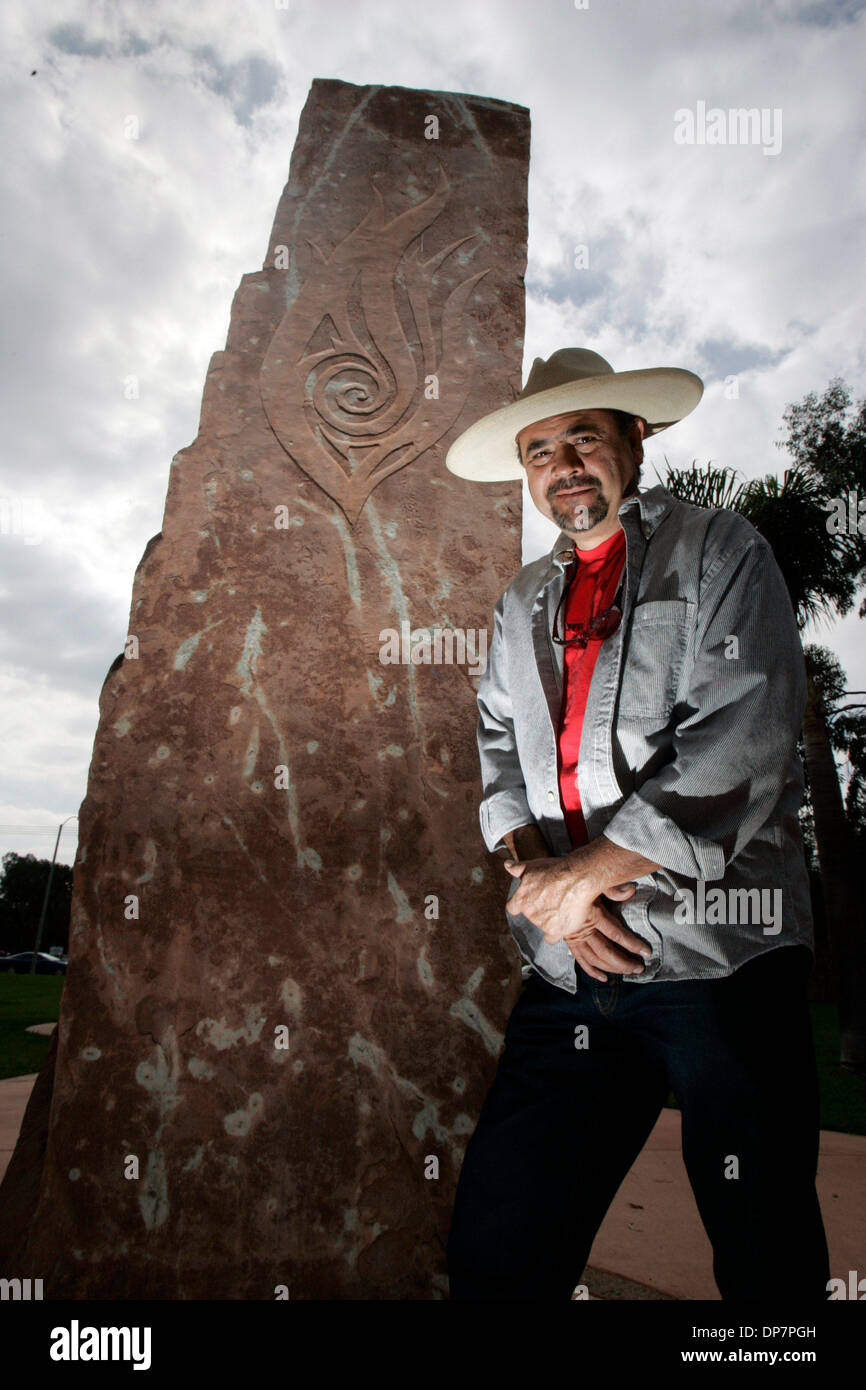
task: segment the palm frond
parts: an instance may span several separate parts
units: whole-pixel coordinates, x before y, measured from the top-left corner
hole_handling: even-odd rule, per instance
[[[672,468],[666,461],[666,476],[659,479],[672,494],[695,505],[736,511],[748,519],[770,544],[786,584],[801,629],[809,622],[841,615],[850,610],[857,593],[857,555],[863,541],[845,533],[828,534],[826,498],[822,482],[805,464],[797,463],[780,478],[772,474],[746,482],[736,469],[693,463],[687,468]]]
[[[670,465],[665,457],[666,471],[664,479],[657,474],[664,487],[679,499],[702,507],[738,510],[745,483],[738,471],[727,466],[715,467],[711,464],[701,465],[695,460],[687,468],[675,468]]]

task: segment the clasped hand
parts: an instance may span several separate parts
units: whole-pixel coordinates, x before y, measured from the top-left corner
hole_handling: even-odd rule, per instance
[[[618,974],[640,974],[644,968],[636,956],[648,959],[652,953],[646,942],[628,929],[605,906],[603,900],[626,901],[635,894],[635,882],[607,886],[602,891],[572,858],[533,858],[520,862],[509,860],[505,864],[508,873],[523,880],[509,900],[506,910],[513,915],[521,914],[541,930],[546,940],[552,944],[563,939],[576,960],[591,977],[603,981],[607,978],[605,971]]]

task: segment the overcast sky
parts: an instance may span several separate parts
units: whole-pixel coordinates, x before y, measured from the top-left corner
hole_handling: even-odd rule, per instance
[[[647,445],[646,483],[655,482],[652,461],[728,463],[749,477],[782,470],[788,456],[775,447],[784,406],[842,375],[858,400],[865,396],[863,66],[866,0],[820,4],[799,0],[587,0],[287,0],[110,0],[5,0],[0,12],[3,329],[0,717],[4,736],[0,850],[50,856],[58,822],[77,813],[85,792],[102,682],[126,635],[133,573],[148,539],[160,529],[171,457],[195,438],[208,357],[224,345],[232,297],[241,275],[261,268],[304,102],[314,77],[481,94],[529,106],[532,120],[525,368],[561,345],[591,346],[620,370],[666,365],[690,368],[706,381],[705,397],[693,416]],[[678,143],[679,111],[707,108],[764,110],[765,130],[754,143]],[[837,651],[853,688],[866,689],[864,626],[854,616],[810,636]],[[525,499],[525,560],[544,552],[556,534]],[[74,861],[77,822],[64,828],[58,858]],[[139,378],[140,398],[126,399],[127,377]],[[578,245],[588,247],[589,267],[574,265]]]

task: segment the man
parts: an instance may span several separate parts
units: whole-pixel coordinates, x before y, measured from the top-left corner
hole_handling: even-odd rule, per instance
[[[476,423],[451,446],[446,463],[459,476],[491,480],[526,475],[532,501],[562,529],[550,554],[523,567],[497,603],[487,668],[479,684],[477,730],[483,787],[479,821],[488,851],[504,853],[511,878],[506,913],[527,977],[506,1029],[505,1046],[462,1166],[448,1247],[452,1299],[569,1299],[584,1269],[597,1229],[672,1090],[682,1113],[683,1156],[701,1217],[713,1247],[715,1280],[723,1300],[827,1299],[828,1255],[815,1184],[819,1130],[817,1080],[806,988],[814,954],[808,885],[798,821],[803,783],[796,743],[805,704],[804,662],[790,600],[769,546],[743,517],[679,502],[661,486],[638,491],[644,439],[674,424],[698,405],[704,385],[692,372],[663,368],[617,373],[593,351],[566,348],[536,362],[519,400]]]

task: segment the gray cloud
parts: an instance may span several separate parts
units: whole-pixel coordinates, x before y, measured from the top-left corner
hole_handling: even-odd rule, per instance
[[[212,46],[208,45],[193,50],[193,56],[200,62],[203,79],[210,89],[230,102],[235,118],[243,125],[248,125],[254,111],[272,101],[277,91],[281,75],[279,67],[259,55],[248,55],[238,61],[226,64],[220,61]]]
[[[79,23],[66,23],[54,27],[47,36],[50,43],[64,53],[82,56],[103,56],[112,50],[110,43],[103,39],[95,40],[86,38],[83,25]]]
[[[47,33],[47,41],[63,53],[78,56],[96,57],[117,56],[138,56],[149,51],[154,45],[135,32],[125,31],[116,42],[108,38],[92,39],[86,37],[83,24],[78,23],[67,23],[56,26]]]
[[[26,596],[27,622],[22,624],[20,610],[6,605],[0,612],[0,646],[4,655],[4,669],[36,685],[49,670],[59,689],[87,697],[99,691],[107,670],[106,649],[113,646],[115,654],[123,648],[129,607],[95,589],[84,565],[69,553],[59,551],[47,543],[27,545],[19,537],[4,536],[0,545],[0,588]]]

